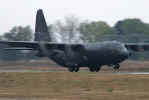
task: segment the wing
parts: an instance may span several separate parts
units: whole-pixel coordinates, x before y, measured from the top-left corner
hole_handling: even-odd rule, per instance
[[[137,52],[140,51],[145,51],[149,50],[149,43],[126,43],[125,46],[128,50],[132,50]]]
[[[8,50],[6,49],[10,50],[13,49],[11,50],[16,50],[14,49],[19,50],[32,50],[30,49],[35,50],[37,50],[39,47],[37,42],[33,42],[21,41],[0,41],[0,44],[10,46],[6,48],[2,48],[4,49]]]
[[[0,44],[7,45],[10,47],[4,48],[2,49],[11,50],[40,50],[42,48],[46,48],[47,50],[50,49],[54,49],[65,50],[68,46],[71,47],[72,50],[77,51],[83,48],[83,45],[81,44],[69,44],[61,43],[47,42],[42,42],[34,41],[36,42],[21,41],[0,41]]]

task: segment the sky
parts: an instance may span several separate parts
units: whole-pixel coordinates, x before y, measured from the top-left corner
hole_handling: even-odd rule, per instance
[[[0,34],[7,32],[14,26],[22,25],[23,26],[29,25],[34,29],[35,20],[35,16],[37,11],[37,9],[43,9],[45,16],[46,19],[48,24],[54,23],[57,20],[62,20],[67,16],[72,15],[76,16],[81,20],[100,21],[106,21],[109,25],[113,26],[118,20],[122,20],[126,18],[139,18],[143,21],[147,23],[149,23],[149,0],[2,0],[0,4]]]

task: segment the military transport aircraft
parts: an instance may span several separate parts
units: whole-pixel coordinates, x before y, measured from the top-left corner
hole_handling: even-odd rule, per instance
[[[74,71],[77,72],[79,71],[80,67],[88,67],[91,72],[98,72],[104,64],[105,65],[112,66],[114,70],[118,70],[120,67],[120,63],[127,59],[131,54],[130,53],[128,50],[129,49],[133,49],[131,50],[139,51],[141,47],[142,48],[145,50],[148,50],[149,48],[148,44],[144,44],[126,43],[126,44],[114,41],[109,41],[93,43],[82,43],[74,44],[56,43],[52,42],[50,35],[48,31],[47,25],[44,17],[43,12],[40,8],[37,12],[36,18],[35,33],[35,38],[33,42],[23,41],[0,41],[0,44],[5,44],[11,47],[7,48],[3,48],[5,49],[14,50],[34,50],[38,51],[36,55],[36,56],[41,57],[47,57],[54,61],[58,64],[64,67],[68,68],[69,71],[72,72]]]

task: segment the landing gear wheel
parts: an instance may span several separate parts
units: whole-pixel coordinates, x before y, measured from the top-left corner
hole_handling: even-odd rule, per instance
[[[75,72],[73,71],[78,72],[80,68],[78,67],[70,67],[67,69],[71,72]]]
[[[101,68],[102,67],[96,67],[95,70],[97,72],[99,72]]]
[[[114,72],[118,71],[120,67],[119,63],[118,65],[117,63],[114,67]]]
[[[75,72],[78,72],[80,68],[79,67],[75,67]]]
[[[93,67],[89,67],[89,71],[92,72],[96,71],[95,70],[95,68]]]
[[[101,68],[101,66],[95,66],[93,67],[89,67],[89,70],[92,72],[99,72]]]
[[[67,69],[71,72],[75,71],[75,68],[74,67],[70,67]]]

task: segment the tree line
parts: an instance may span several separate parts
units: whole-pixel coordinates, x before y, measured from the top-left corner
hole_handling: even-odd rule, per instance
[[[63,21],[57,21],[53,24],[48,25],[49,31],[50,34],[53,39],[53,41],[68,42],[96,42],[100,41],[100,37],[105,36],[120,35],[125,36],[125,35],[129,36],[134,34],[135,35],[144,35],[148,36],[149,34],[149,24],[144,22],[139,19],[136,18],[132,19],[126,19],[119,21],[113,26],[108,25],[106,22],[102,21],[89,21],[87,20],[83,21],[79,21],[79,19],[74,16],[68,16],[70,17],[66,17]],[[0,37],[1,40],[20,41],[32,41],[34,37],[34,31],[32,30],[30,26],[14,26],[10,31],[3,33]]]

